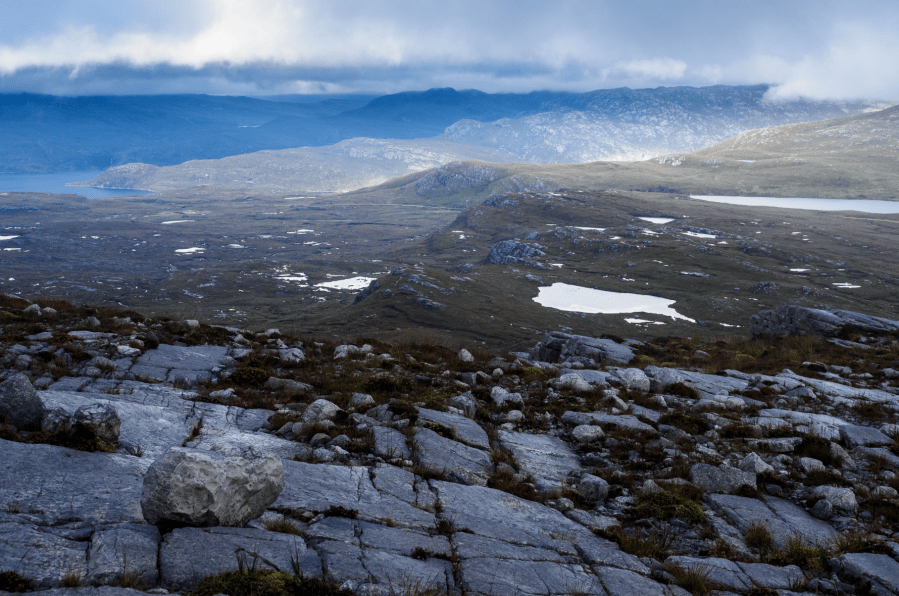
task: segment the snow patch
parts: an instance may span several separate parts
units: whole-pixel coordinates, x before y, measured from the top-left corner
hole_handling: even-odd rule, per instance
[[[674,221],[674,218],[647,217],[638,217],[638,219],[649,222],[655,224],[666,224]]]
[[[538,296],[532,300],[546,307],[564,311],[597,314],[618,314],[643,313],[662,315],[691,322],[695,321],[676,312],[671,306],[676,301],[649,295],[598,290],[557,282],[549,286],[540,286]]]
[[[180,249],[176,249],[174,253],[183,254],[188,254],[201,253],[205,251],[205,248],[197,247],[190,247],[192,248]]]
[[[315,284],[316,287],[322,289],[358,290],[366,288],[376,278],[359,276],[360,277],[356,277]]]

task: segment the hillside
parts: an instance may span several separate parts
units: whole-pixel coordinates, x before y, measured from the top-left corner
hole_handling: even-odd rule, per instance
[[[251,189],[255,192],[342,192],[384,183],[392,179],[460,160],[502,162],[512,157],[502,151],[437,140],[411,140],[355,138],[331,146],[263,151],[214,160],[189,161],[175,166],[158,167],[145,164],[128,164],[111,168],[96,178],[77,185],[107,188],[135,188],[159,191],[203,187],[221,189]]]

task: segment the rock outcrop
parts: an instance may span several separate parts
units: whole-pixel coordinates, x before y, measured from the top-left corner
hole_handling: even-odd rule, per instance
[[[628,343],[620,343],[614,339],[602,338],[594,338],[555,331],[546,334],[543,340],[532,349],[531,354],[534,360],[555,363],[578,362],[592,367],[597,363],[628,364],[633,358],[635,354]]]
[[[629,342],[550,332],[531,354],[519,352],[467,359],[453,351],[412,346],[362,345],[303,342],[277,333],[232,332],[220,345],[138,347],[152,328],[164,339],[162,323],[133,323],[121,332],[67,329],[60,311],[49,335],[24,336],[13,328],[0,326],[0,376],[26,396],[43,427],[0,426],[0,570],[15,570],[49,596],[137,596],[139,592],[117,587],[125,582],[159,593],[192,591],[205,576],[238,569],[241,560],[261,571],[301,572],[366,596],[383,596],[403,586],[427,586],[437,594],[557,596],[566,594],[686,596],[682,585],[734,594],[899,594],[899,486],[895,415],[899,409],[899,345],[890,334],[875,339],[876,351],[831,344],[818,362],[749,359],[726,353],[727,342],[700,342],[698,347],[735,362],[732,368],[704,372],[691,344],[666,353],[665,341]],[[75,424],[90,427],[100,442],[74,442],[61,431]],[[169,341],[184,343],[204,328],[172,323]],[[19,354],[54,353],[53,369],[42,359],[18,360]],[[304,359],[284,359],[282,350],[303,350]],[[93,587],[62,588],[77,579]],[[107,317],[96,327],[111,328]]]
[[[823,310],[791,305],[782,305],[773,310],[764,310],[750,317],[750,331],[754,336],[761,335],[781,336],[794,335],[816,335],[828,337],[838,336],[843,329],[852,328],[865,333],[882,333],[899,331],[899,321],[886,319],[849,311],[829,308]]]

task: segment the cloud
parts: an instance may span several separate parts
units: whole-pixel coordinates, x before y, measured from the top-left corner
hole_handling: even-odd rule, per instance
[[[892,0],[858,0],[850,5],[836,0],[756,1],[750,10],[723,9],[719,1],[701,0],[675,4],[654,0],[623,3],[594,0],[541,1],[533,0],[460,0],[438,3],[403,0],[132,0],[84,0],[76,5],[62,0],[13,1],[0,25],[0,91],[26,90],[60,94],[183,92],[234,93],[357,92],[380,93],[440,86],[514,92],[546,89],[584,91],[603,87],[772,83],[771,97],[899,97],[899,70],[888,62],[899,42],[899,4]]]
[[[808,55],[793,63],[782,64],[778,67],[782,73],[777,85],[768,94],[772,99],[791,98],[795,97],[843,99],[871,98],[886,99],[899,99],[899,69],[896,65],[897,40],[895,34],[885,34],[855,25],[848,25],[825,51]]]
[[[610,71],[624,73],[629,76],[660,80],[675,80],[683,78],[687,68],[687,64],[682,61],[669,58],[655,58],[646,60],[635,60],[617,63]]]

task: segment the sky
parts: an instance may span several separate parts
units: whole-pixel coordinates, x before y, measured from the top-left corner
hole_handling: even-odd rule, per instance
[[[0,0],[0,92],[29,92],[65,95],[195,93],[246,95],[357,93],[378,94],[442,87],[500,92],[544,90],[584,91],[615,87],[702,86],[718,84],[771,84],[771,98],[899,100],[899,0],[751,0],[585,0],[250,0]]]

